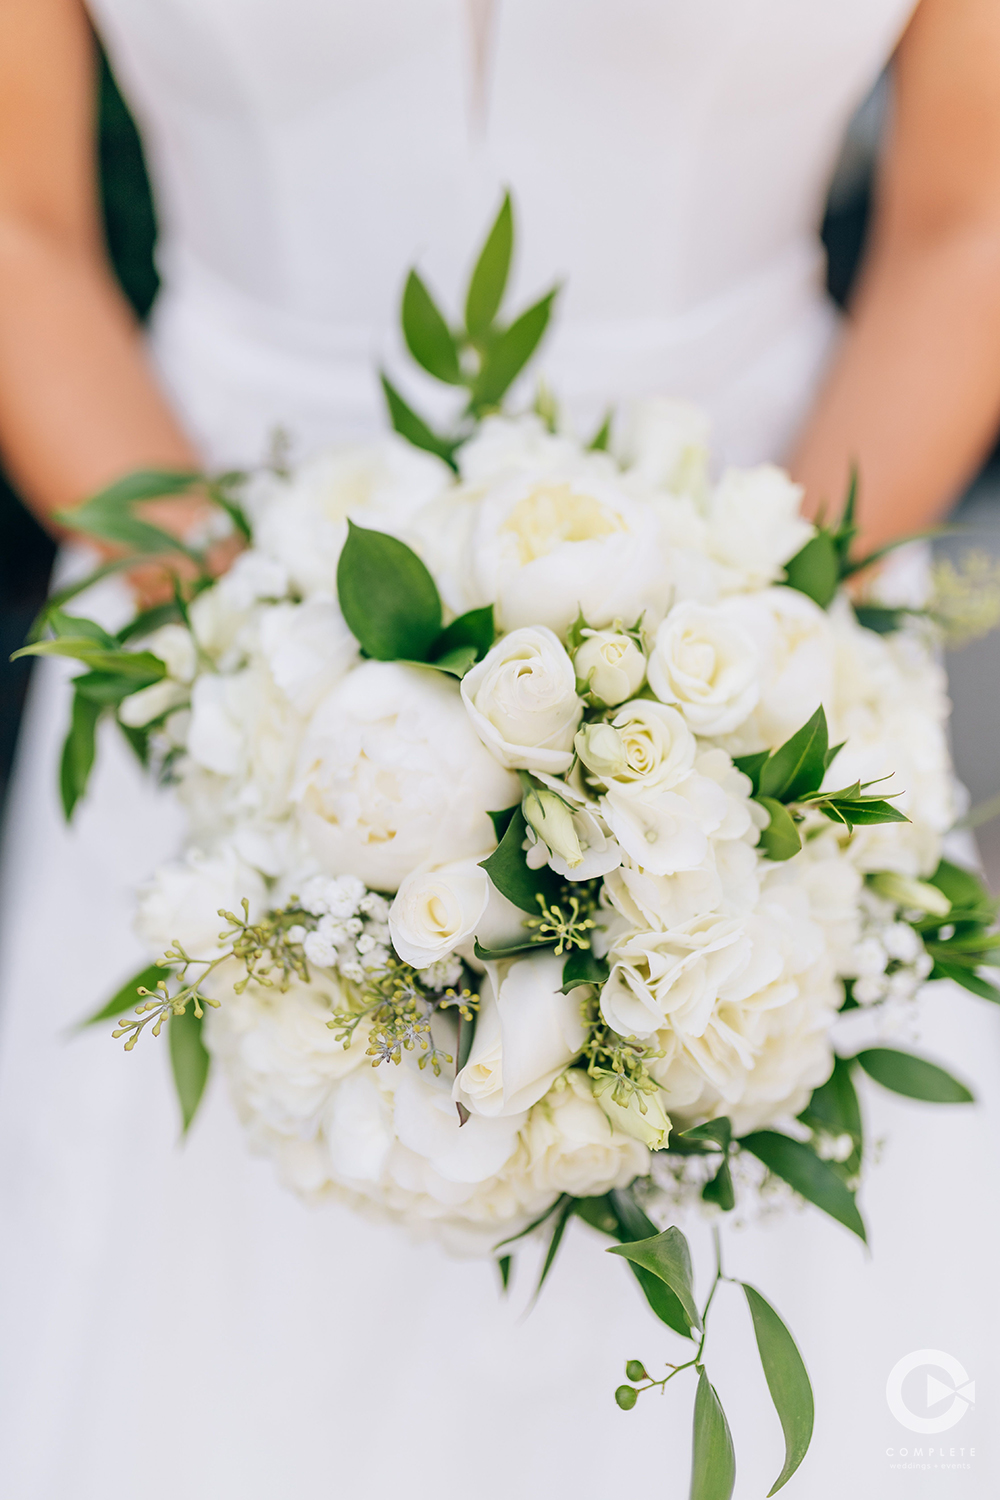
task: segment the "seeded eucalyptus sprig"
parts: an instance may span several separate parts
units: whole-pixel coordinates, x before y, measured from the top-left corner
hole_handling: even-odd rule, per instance
[[[466,403],[451,434],[438,434],[403,398],[383,371],[381,379],[393,428],[413,445],[436,455],[456,469],[455,454],[483,416],[499,408],[507,391],[534,354],[546,330],[559,289],[558,285],[506,325],[499,318],[510,270],[514,244],[514,220],[510,196],[508,192],[477,259],[466,293],[463,323],[451,327],[416,269],[411,269],[406,280],[401,307],[402,330],[409,353],[426,372],[439,381],[466,393]]]

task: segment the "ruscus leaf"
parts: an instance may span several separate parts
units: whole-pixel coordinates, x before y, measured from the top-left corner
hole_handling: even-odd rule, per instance
[[[493,646],[495,632],[493,606],[489,605],[468,612],[458,617],[442,631],[433,647],[432,660],[438,664],[442,657],[458,648],[472,647],[474,660],[481,660]]]
[[[758,1131],[741,1138],[740,1145],[748,1150],[803,1197],[839,1222],[866,1242],[866,1231],[853,1195],[833,1165],[822,1159],[806,1144],[777,1132]]]
[[[500,307],[506,287],[512,255],[514,232],[512,204],[508,191],[475,265],[468,288],[465,309],[465,321],[468,334],[474,341],[480,339],[489,329]]]
[[[561,992],[565,994],[577,986],[583,984],[603,985],[609,977],[610,970],[607,961],[597,958],[590,949],[574,949],[567,958],[563,966]]]
[[[649,1272],[664,1282],[679,1300],[690,1329],[701,1329],[701,1318],[694,1298],[690,1254],[686,1239],[675,1225],[649,1238],[611,1247],[607,1252],[619,1255]]]
[[[782,862],[794,856],[801,848],[801,838],[794,820],[782,802],[770,797],[761,796],[756,799],[766,809],[770,816],[769,826],[760,833],[759,847],[767,858],[775,862]]]
[[[477,412],[496,406],[533,355],[545,332],[558,289],[556,287],[513,322],[489,347],[484,356],[482,367],[473,387],[472,408]]]
[[[368,656],[383,661],[406,659],[425,662],[441,629],[441,603],[435,583],[422,561],[403,542],[384,533],[362,528],[348,521],[348,535],[338,563],[337,578],[339,601],[346,622]]]
[[[628,1261],[630,1267],[650,1308],[658,1319],[682,1337],[691,1338],[691,1325],[679,1299],[666,1283],[641,1266]],[[646,1239],[656,1236],[657,1228],[636,1202],[630,1188],[612,1190],[607,1197],[618,1223],[618,1238],[624,1242]]]
[[[743,1282],[743,1288],[752,1318],[755,1336],[766,1381],[783,1431],[785,1442],[785,1460],[780,1473],[768,1493],[768,1498],[780,1490],[800,1465],[810,1445],[814,1421],[813,1395],[805,1366],[789,1330],[767,1300],[752,1286]]]
[[[165,971],[154,964],[146,967],[130,978],[113,997],[95,1012],[79,1024],[84,1027],[106,1020],[119,1019],[134,1009],[141,999],[138,992],[141,987],[153,991],[160,980],[166,977]]]
[[[736,1476],[735,1455],[730,1429],[718,1396],[703,1367],[699,1366],[694,1410],[692,1466],[690,1500],[731,1500]]]
[[[973,1103],[974,1097],[968,1088],[943,1069],[920,1056],[888,1048],[865,1049],[856,1055],[856,1060],[867,1074],[885,1088],[910,1098],[934,1103]]]
[[[523,910],[535,916],[539,914],[539,894],[548,899],[557,899],[560,888],[557,879],[547,867],[532,871],[527,865],[523,846],[526,835],[526,825],[522,811],[519,807],[512,816],[496,850],[485,860],[480,862],[498,891]]]
[[[461,383],[461,372],[456,344],[444,318],[423,281],[415,270],[411,270],[406,281],[402,303],[402,325],[404,337],[411,354],[428,373],[445,383],[456,385]]]
[[[832,601],[839,585],[840,575],[840,564],[837,547],[831,534],[825,530],[819,530],[785,566],[786,585],[808,596],[821,608],[826,609]]]
[[[821,705],[805,725],[771,755],[760,774],[760,791],[763,797],[791,803],[820,788],[826,768],[826,755],[828,748],[828,731],[824,709]]]
[[[682,1132],[682,1138],[686,1140],[713,1142],[724,1151],[728,1150],[732,1137],[731,1121],[727,1116],[715,1118],[700,1125]]]
[[[728,1159],[724,1157],[715,1176],[705,1184],[701,1194],[703,1201],[714,1204],[727,1213],[735,1208],[735,1191]]]
[[[394,430],[413,446],[439,457],[453,469],[457,471],[454,455],[457,445],[435,433],[411,408],[383,373],[380,378],[387,404],[390,420]]]
[[[60,764],[60,791],[66,822],[71,820],[76,806],[86,790],[96,753],[96,732],[102,709],[101,705],[83,697],[74,694],[69,731],[63,746]]]

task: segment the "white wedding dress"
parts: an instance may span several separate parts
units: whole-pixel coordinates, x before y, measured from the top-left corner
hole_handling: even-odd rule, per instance
[[[391,330],[403,274],[414,257],[443,296],[457,297],[471,250],[510,183],[520,218],[519,299],[567,278],[560,320],[541,363],[551,383],[588,422],[612,393],[675,392],[706,403],[724,456],[744,462],[780,455],[809,402],[836,328],[823,296],[816,222],[842,130],[908,21],[909,0],[300,0],[96,0],[94,15],[141,125],[158,197],[163,285],[151,345],[166,388],[212,464],[256,461],[279,421],[302,450],[383,424],[374,370],[400,358]],[[574,1224],[538,1307],[525,1318],[530,1255],[506,1304],[489,1265],[457,1261],[338,1209],[308,1210],[276,1184],[269,1165],[248,1155],[218,1078],[187,1143],[180,1147],[164,1042],[147,1040],[127,1058],[104,1031],[76,1034],[73,1026],[146,958],[129,929],[135,886],[181,837],[175,811],[108,736],[88,800],[67,832],[57,811],[56,758],[68,700],[55,666],[37,675],[10,812],[5,869],[0,1097],[0,1493],[8,1500],[415,1500],[459,1493],[475,1500],[687,1494],[691,1385],[619,1413],[611,1398],[627,1357],[676,1360],[679,1342],[649,1315],[629,1275],[583,1224]],[[755,1282],[785,1315],[810,1365],[818,1400],[815,1446],[787,1492],[817,1500],[996,1495],[997,1115],[1000,1104],[1000,1017],[990,1005],[945,989],[924,1002],[922,1047],[976,1085],[979,1105],[933,1109],[868,1091],[870,1132],[885,1144],[863,1192],[873,1253],[815,1210],[724,1236],[728,1271]],[[781,1466],[782,1438],[760,1373],[741,1293],[722,1288],[705,1357],[735,1431],[740,1500],[764,1495]],[[913,1436],[887,1409],[885,1378],[900,1357],[925,1347],[950,1352],[980,1384],[981,1406],[936,1439]],[[930,1442],[972,1469],[890,1467]],[[693,1227],[702,1291],[709,1271],[704,1230]]]

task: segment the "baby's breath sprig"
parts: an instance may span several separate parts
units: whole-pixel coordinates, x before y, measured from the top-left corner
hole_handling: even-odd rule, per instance
[[[205,1004],[217,1009],[220,1002],[203,991],[209,976],[224,963],[234,960],[242,964],[246,972],[232,987],[241,995],[250,982],[287,991],[293,977],[309,982],[309,972],[302,944],[307,926],[315,926],[315,919],[297,905],[297,897],[292,897],[288,906],[270,911],[257,922],[250,923],[248,900],[242,900],[243,917],[222,908],[218,913],[230,926],[218,936],[223,950],[211,960],[191,957],[177,938],[157,964],[161,968],[175,970],[172,977],[180,981],[180,988],[172,992],[166,979],[160,980],[154,990],[138,988],[142,1003],[135,1007],[134,1016],[122,1018],[112,1037],[126,1037],[125,1050],[132,1050],[143,1030],[150,1025],[154,1036],[158,1036],[168,1015],[182,1016],[190,1003],[197,1018],[202,1019]]]

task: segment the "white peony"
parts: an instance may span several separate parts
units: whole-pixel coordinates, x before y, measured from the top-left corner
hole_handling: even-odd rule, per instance
[[[251,491],[247,502],[253,518],[255,548],[284,567],[293,586],[303,594],[336,594],[336,570],[350,518],[369,528],[396,532],[447,483],[448,472],[441,461],[392,435],[367,445],[346,445],[321,453],[299,467],[292,477],[266,476]]]
[[[491,1115],[519,1113],[538,1101],[582,1047],[585,1036],[580,1007],[587,994],[586,986],[561,994],[564,959],[547,950],[500,966],[490,965],[470,1057],[454,1082],[454,1098],[474,1114]]]
[[[188,850],[183,859],[163,864],[140,890],[135,927],[138,934],[158,957],[178,939],[191,957],[214,958],[221,952],[218,939],[226,923],[218,914],[220,909],[240,914],[242,898],[248,899],[252,917],[259,915],[266,905],[264,885],[258,872],[247,865],[232,847],[226,846],[211,854],[193,848]]]
[[[506,947],[526,938],[525,914],[496,890],[477,858],[429,869],[414,869],[401,882],[387,918],[393,945],[399,957],[420,970],[440,961],[476,937],[484,947]]]
[[[308,727],[299,760],[295,791],[302,829],[321,866],[331,874],[353,873],[377,890],[396,890],[407,874],[420,864],[442,864],[479,854],[495,842],[488,811],[510,806],[520,795],[516,778],[502,768],[481,744],[467,717],[456,683],[443,674],[395,663],[368,661],[353,671],[321,702]]]
[[[482,662],[472,668],[462,679],[461,694],[472,724],[480,739],[504,767],[560,773],[568,769],[572,761],[573,738],[584,708],[575,690],[575,675],[572,662],[558,638],[545,627],[525,627],[512,631],[492,648]]]
[[[359,660],[357,642],[344,620],[338,605],[334,600],[317,596],[302,604],[280,603],[261,613],[258,626],[260,650],[275,683],[299,714],[309,715],[321,700]]]
[[[759,695],[758,654],[749,636],[723,607],[712,607],[684,601],[674,607],[659,627],[648,663],[649,684],[661,702],[675,705],[695,733],[707,736],[721,735],[736,729],[753,709]]]

